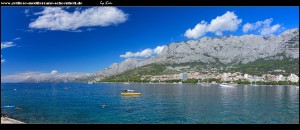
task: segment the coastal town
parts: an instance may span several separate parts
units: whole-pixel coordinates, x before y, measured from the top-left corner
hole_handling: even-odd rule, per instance
[[[281,74],[277,75],[269,74],[264,74],[260,76],[248,74],[244,74],[240,72],[228,73],[210,73],[190,72],[184,72],[186,73],[172,74],[168,74],[170,75],[164,74],[165,75],[147,76],[142,76],[141,80],[146,80],[150,78],[150,82],[161,82],[176,81],[180,82],[189,80],[190,79],[196,79],[198,83],[201,82],[209,82],[213,84],[216,84],[222,82],[230,82],[241,81],[245,81],[249,83],[256,82],[283,82],[283,81],[287,82],[298,83],[299,81],[299,76],[295,74],[291,73],[290,75],[286,76],[285,76]],[[279,72],[283,71],[285,70],[273,70]]]

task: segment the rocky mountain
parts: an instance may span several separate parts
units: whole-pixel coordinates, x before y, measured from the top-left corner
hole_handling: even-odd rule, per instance
[[[108,67],[92,75],[71,73],[59,74],[45,74],[41,73],[26,75],[22,82],[63,82],[86,81],[90,81],[122,73],[134,69],[140,67],[145,67],[143,68],[132,72],[141,73],[140,71],[144,71],[148,73],[149,70],[154,71],[153,69],[158,68],[162,70],[168,70],[168,73],[173,73],[176,69],[180,68],[184,70],[185,67],[188,69],[194,69],[196,66],[189,68],[191,63],[195,64],[200,63],[211,65],[217,63],[223,66],[233,66],[237,64],[247,64],[248,65],[260,63],[265,60],[269,59],[273,60],[273,65],[278,60],[295,59],[299,60],[299,28],[287,30],[277,36],[273,35],[266,37],[255,35],[231,36],[215,37],[217,38],[206,37],[196,40],[192,40],[168,44],[164,48],[158,55],[146,58],[129,58],[120,63],[115,63]],[[187,66],[181,66],[173,68],[169,65],[177,65],[187,64]],[[155,72],[156,73],[166,73],[164,72]],[[294,61],[290,63],[296,62]]]
[[[176,43],[172,43],[164,47],[164,49],[158,55],[143,59],[133,58],[129,58],[120,63],[115,63],[105,69],[100,71],[92,76],[98,77],[102,77],[109,76],[121,73],[128,70],[154,63],[163,64],[176,64],[192,62],[211,63],[216,63],[216,62],[227,65],[232,65],[240,63],[245,64],[260,59],[268,58],[279,59],[283,59],[284,57],[292,59],[299,58],[299,27],[294,29],[286,30],[281,34],[277,36],[273,35],[266,37],[255,35],[231,36],[227,36],[215,38],[209,37],[204,37],[198,40],[192,40]]]

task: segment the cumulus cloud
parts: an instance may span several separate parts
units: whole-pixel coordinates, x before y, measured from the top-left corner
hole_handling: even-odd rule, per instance
[[[155,54],[159,54],[164,48],[166,46],[158,46],[153,50]]]
[[[148,57],[152,56],[156,54],[158,54],[162,51],[165,46],[158,46],[154,49],[152,49],[148,48],[142,51],[133,53],[134,52],[127,52],[124,54],[119,56],[124,58],[137,57]]]
[[[271,24],[273,21],[273,19],[271,18],[267,19],[263,20],[265,21],[258,21],[255,23],[246,23],[243,27],[243,32],[245,33],[249,33],[247,32],[257,30],[261,35],[265,36],[270,35],[274,33],[279,31],[281,27],[282,26],[278,24],[272,25]]]
[[[53,70],[53,72],[52,70],[50,74],[54,75],[58,73],[58,71],[57,70]]]
[[[87,76],[91,74],[75,73],[62,73],[54,75],[52,74],[53,70],[51,73],[35,72],[26,72],[14,74],[11,75],[1,76],[1,82],[10,82],[12,83],[21,82],[25,81],[29,79],[32,79],[32,81],[46,81],[50,79],[67,79],[78,78],[83,76]]]
[[[246,33],[250,30],[252,30],[256,28],[255,25],[248,23],[246,23],[243,27],[243,29],[242,29],[244,33]]]
[[[207,32],[207,22],[203,21],[200,22],[202,23],[198,23],[194,28],[195,29],[190,29],[186,30],[186,31],[184,35],[189,38],[193,38],[196,39],[206,34]]]
[[[116,25],[125,22],[128,18],[128,14],[125,13],[121,10],[115,7],[94,7],[86,9],[81,11],[77,9],[73,12],[69,12],[65,10],[64,11],[62,7],[45,7],[43,11],[41,12],[35,13],[35,15],[40,15],[39,17],[29,24],[30,29],[31,28],[39,29],[54,30],[60,30],[65,31],[76,30],[81,27],[85,27],[104,26]]]
[[[15,45],[17,45],[12,42],[1,42],[1,49],[3,49],[15,46]]]
[[[214,33],[216,34],[214,35],[222,36],[224,31],[235,31],[237,30],[239,25],[242,21],[242,19],[238,19],[238,16],[233,12],[227,11],[226,13],[221,16],[217,16],[216,18],[211,20],[210,23],[207,23],[207,22],[203,20],[199,23],[192,29],[191,28],[187,29],[184,35],[184,36],[188,38],[192,38],[196,39],[204,35],[209,32]]]
[[[272,26],[267,26],[259,30],[260,34],[264,36],[267,36],[276,33],[274,32],[278,32],[281,26],[282,25],[277,24]]]

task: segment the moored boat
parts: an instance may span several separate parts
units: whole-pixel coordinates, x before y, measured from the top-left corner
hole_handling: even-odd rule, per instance
[[[124,96],[138,96],[142,94],[138,92],[137,92],[122,92],[121,95]]]
[[[139,92],[134,92],[134,90],[129,89],[127,90],[123,90],[121,93],[122,96],[138,96],[142,94]]]
[[[223,84],[218,84],[222,87],[235,87],[237,85],[235,84],[221,83]]]

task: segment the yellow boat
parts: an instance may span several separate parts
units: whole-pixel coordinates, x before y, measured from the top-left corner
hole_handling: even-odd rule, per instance
[[[122,92],[121,95],[124,96],[138,96],[142,94],[138,92],[137,92]]]

